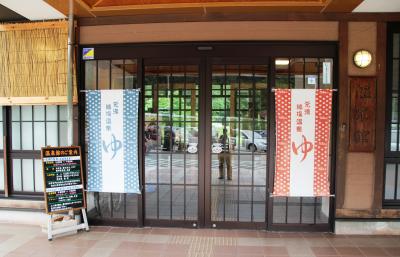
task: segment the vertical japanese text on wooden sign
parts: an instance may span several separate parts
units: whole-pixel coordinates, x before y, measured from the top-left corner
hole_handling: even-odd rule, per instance
[[[350,80],[350,118],[349,135],[350,139],[349,146],[349,151],[356,152],[372,152],[375,148],[375,120],[376,112],[375,114],[376,106],[376,79],[373,77],[352,77]]]

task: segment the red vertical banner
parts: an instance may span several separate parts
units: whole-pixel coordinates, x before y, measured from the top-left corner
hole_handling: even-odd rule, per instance
[[[330,140],[331,122],[332,90],[317,90],[316,95],[316,115],[315,119],[316,123],[315,136],[315,142],[314,165],[314,196],[330,196],[329,175],[329,154]]]
[[[309,89],[279,89],[275,91],[276,107],[276,154],[275,171],[274,190],[273,194],[277,196],[291,196],[302,197],[325,196],[330,196],[329,177],[329,153],[331,124],[332,94],[332,90],[320,89],[321,90]]]
[[[291,127],[291,92],[288,90],[276,90],[275,94],[276,110],[276,155],[275,176],[274,191],[274,195],[289,195],[290,175],[290,151],[291,139],[290,135]]]

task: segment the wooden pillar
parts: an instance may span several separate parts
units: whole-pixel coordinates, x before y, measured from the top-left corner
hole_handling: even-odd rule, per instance
[[[376,122],[376,131],[375,168],[374,197],[372,207],[376,215],[382,208],[384,165],[385,139],[385,128],[386,106],[386,66],[387,34],[387,26],[385,22],[377,22],[377,46],[376,53],[377,75],[377,99]]]
[[[336,209],[340,209],[344,206],[346,165],[348,149],[348,22],[342,20],[339,24],[339,64],[338,107],[337,142],[337,153],[335,174],[336,190]]]
[[[68,42],[67,55],[68,53],[67,60],[67,139],[68,145],[73,145],[74,135],[74,129],[73,122],[74,124],[73,107],[73,100],[74,90],[73,83],[74,85],[73,78],[73,71],[74,53],[75,49],[74,44],[75,37],[74,16],[74,0],[69,0],[69,5],[68,28]]]

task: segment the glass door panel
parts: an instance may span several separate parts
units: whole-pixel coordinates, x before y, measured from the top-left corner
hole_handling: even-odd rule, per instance
[[[109,60],[92,60],[84,62],[84,78],[83,82],[85,90],[99,90],[128,89],[137,88],[137,59],[111,59]],[[98,192],[87,192],[87,207],[88,217],[91,223],[96,224],[117,224],[115,223],[134,225],[140,218],[138,212],[138,207],[140,204],[140,196],[133,194],[129,194]],[[46,107],[46,114],[38,107],[33,110],[34,115],[38,114],[39,116],[50,120],[43,131],[49,131],[49,127],[53,127],[57,130],[56,124],[50,124],[52,120],[57,120],[57,110],[49,110],[49,107]],[[88,141],[87,132],[83,133],[84,156],[88,159],[87,139]],[[52,141],[57,141],[57,133],[55,137],[46,137],[47,142]],[[58,114],[61,118],[65,116],[64,112],[61,108]],[[66,126],[61,123],[60,130],[66,130]],[[85,160],[86,165],[89,162]]]
[[[217,226],[216,222],[260,222],[265,223],[267,171],[267,65],[239,64],[225,64],[221,65],[212,65],[211,104],[211,143],[211,166],[210,170],[211,182],[210,186],[211,208],[211,214],[210,221]]]
[[[198,221],[198,171],[199,167],[198,124],[199,71],[197,65],[166,65],[162,66],[146,66],[144,81],[144,124],[145,158],[145,221],[155,220]]]
[[[333,88],[333,58],[277,58],[275,61],[275,88],[307,88],[311,89],[315,88],[326,89]],[[318,224],[329,225],[330,197],[272,197],[272,226],[277,225],[316,225]],[[330,73],[323,75],[323,66],[329,66]]]

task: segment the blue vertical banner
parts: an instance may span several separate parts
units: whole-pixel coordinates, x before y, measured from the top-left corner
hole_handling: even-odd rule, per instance
[[[138,120],[139,90],[103,90],[99,91],[87,91],[86,96],[86,111],[88,142],[88,191],[103,192],[128,193],[140,193],[138,161]]]

